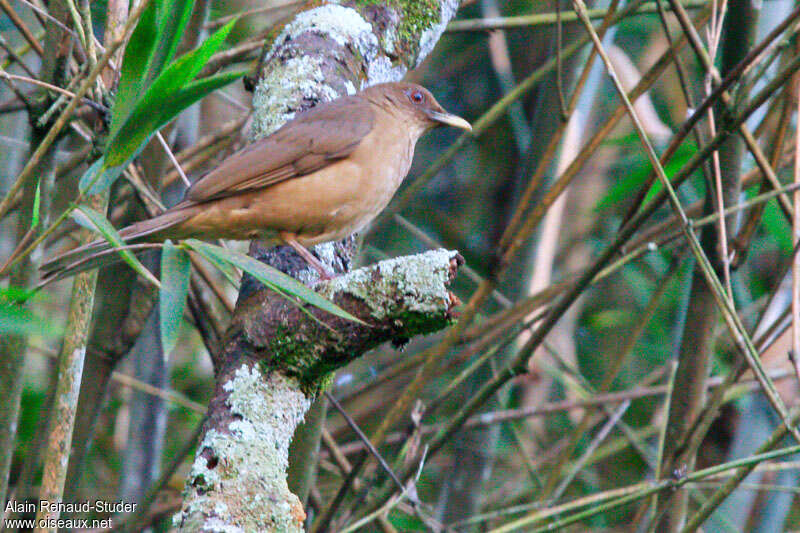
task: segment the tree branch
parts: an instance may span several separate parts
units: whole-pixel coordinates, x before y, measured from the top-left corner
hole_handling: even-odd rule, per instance
[[[451,322],[453,306],[459,302],[447,289],[463,259],[455,252],[435,250],[423,254],[384,261],[317,285],[316,290],[362,320],[363,324],[341,319],[312,308],[299,308],[274,292],[243,290],[217,362],[217,386],[209,407],[208,422],[186,485],[182,510],[175,518],[175,525],[184,531],[212,531],[234,526],[247,531],[301,531],[305,514],[299,499],[287,488],[286,473],[290,440],[315,396],[329,383],[334,371],[387,340],[400,343],[413,336],[437,331]]]

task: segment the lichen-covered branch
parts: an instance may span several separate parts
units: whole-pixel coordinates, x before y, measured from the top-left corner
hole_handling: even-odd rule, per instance
[[[288,23],[271,44],[266,45],[256,74],[253,103],[254,111],[253,137],[259,138],[271,133],[297,112],[312,106],[320,101],[327,101],[377,83],[399,80],[411,69],[417,66],[432,49],[459,5],[458,0],[356,0],[339,4],[329,3],[301,13]]]
[[[315,394],[325,386],[333,371],[385,340],[398,341],[446,326],[452,301],[444,286],[454,272],[453,253],[438,252],[413,259],[402,259],[338,278],[319,289],[371,325],[367,327],[288,305],[285,300],[245,276],[233,319],[222,351],[214,356],[217,384],[203,438],[187,487],[182,511],[175,521],[184,530],[216,530],[228,527],[261,530],[300,530],[304,514],[299,500],[286,487],[289,442]],[[264,49],[253,79],[249,80],[254,93],[252,139],[268,136],[297,112],[376,83],[399,80],[429,53],[458,7],[458,0],[389,0],[383,4],[372,0],[358,0],[350,3],[320,5],[296,15]],[[288,248],[265,250],[254,242],[250,254],[312,285],[318,275]],[[315,247],[315,254],[335,272],[347,272],[354,249],[353,238]],[[264,439],[276,445],[263,448]],[[222,483],[229,475],[235,483]],[[314,321],[304,311],[316,314]]]
[[[217,367],[217,384],[203,436],[186,485],[182,510],[174,519],[181,531],[301,531],[305,514],[299,499],[287,488],[286,476],[290,440],[316,394],[328,383],[334,371],[387,340],[402,341],[416,335],[433,332],[447,325],[457,299],[446,289],[462,260],[456,252],[437,250],[414,256],[393,259],[346,274],[316,286],[318,291],[364,322],[360,324],[309,308],[301,309],[273,291],[246,291],[241,296]]]
[[[325,327],[245,275],[232,322],[221,351],[213,356],[218,381],[201,445],[186,487],[183,508],[175,519],[181,530],[301,530],[304,513],[299,501],[285,486],[289,443],[313,396],[326,385],[333,371],[385,340],[403,341],[413,335],[445,327],[453,300],[443,287],[454,272],[454,253],[438,252],[413,258],[403,258],[342,277],[318,288],[371,325],[366,327],[311,311]],[[459,5],[458,0],[355,0],[338,3],[323,3],[298,14],[265,46],[253,77],[245,81],[254,93],[251,139],[267,136],[300,111],[377,83],[396,81],[421,62],[433,48]],[[250,254],[312,286],[318,274],[286,246],[265,251],[254,241]],[[314,252],[334,273],[348,272],[355,246],[353,238],[314,247]]]

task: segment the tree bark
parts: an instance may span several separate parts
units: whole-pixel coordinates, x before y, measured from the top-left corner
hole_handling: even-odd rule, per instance
[[[400,342],[418,333],[435,331],[447,325],[452,300],[444,287],[455,272],[458,254],[440,251],[388,262],[337,278],[318,287],[371,325],[367,327],[314,313],[342,334],[335,334],[246,276],[222,350],[214,356],[217,385],[196,460],[187,482],[182,510],[174,519],[179,529],[209,531],[229,527],[250,530],[301,530],[305,515],[299,500],[286,486],[287,453],[292,436],[314,397],[323,390],[337,368],[385,340]],[[322,5],[297,14],[272,42],[267,42],[253,79],[245,80],[254,91],[252,139],[269,135],[299,111],[374,84],[399,80],[430,52],[458,7],[458,0],[402,1],[384,4],[369,2]],[[251,254],[312,286],[319,276],[286,246],[267,251],[253,243]],[[353,238],[315,247],[315,254],[334,272],[347,271],[355,248]],[[265,440],[275,444],[264,448]]]
[[[384,261],[316,285],[316,290],[362,320],[363,324],[336,317],[312,308],[302,309],[276,293],[250,288],[255,282],[246,281],[220,354],[215,358],[217,381],[201,442],[185,487],[182,511],[173,519],[180,531],[216,531],[240,528],[245,531],[302,531],[305,513],[298,497],[290,492],[287,485],[288,456],[292,435],[316,396],[329,384],[334,371],[387,340],[400,343],[416,335],[429,333],[443,328],[452,320],[451,308],[459,302],[447,289],[463,259],[455,252],[435,250],[423,254]]]

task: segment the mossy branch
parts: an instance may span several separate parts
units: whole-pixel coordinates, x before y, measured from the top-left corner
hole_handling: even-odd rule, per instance
[[[304,515],[300,501],[286,486],[289,442],[315,394],[324,387],[336,369],[386,340],[399,341],[446,326],[454,300],[445,288],[460,260],[456,253],[440,251],[388,262],[349,274],[317,287],[328,297],[370,325],[366,326],[334,319],[311,309],[300,310],[245,276],[223,350],[213,356],[218,379],[201,445],[187,484],[182,509],[175,520],[181,530],[300,531]],[[340,4],[313,4],[286,24],[277,35],[267,40],[253,78],[245,81],[254,92],[251,139],[269,135],[298,112],[374,84],[400,80],[430,52],[459,6],[458,0],[357,0]],[[251,255],[313,286],[317,273],[287,247],[264,250],[255,242],[251,244]],[[330,271],[347,272],[355,249],[353,237],[340,242],[316,246],[314,251]],[[292,458],[313,468],[309,457]],[[300,447],[310,451],[315,445]]]
[[[447,289],[463,259],[455,252],[439,250],[385,261],[322,283],[315,288],[364,322],[358,323],[324,314],[320,310],[300,309],[273,292],[263,291],[250,292],[240,301],[225,340],[222,356],[217,359],[217,386],[200,446],[186,485],[182,510],[175,518],[175,526],[184,531],[242,530],[247,531],[302,531],[305,514],[299,499],[287,488],[286,475],[290,440],[316,395],[328,384],[334,371],[386,341],[402,342],[413,336],[437,331],[452,321],[452,308],[459,302]],[[305,312],[315,313],[313,320]]]

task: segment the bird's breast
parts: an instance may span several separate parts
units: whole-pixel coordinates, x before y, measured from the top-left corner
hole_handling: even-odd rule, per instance
[[[350,156],[328,167],[313,178],[318,184],[319,190],[324,192],[315,199],[325,219],[307,225],[306,240],[308,244],[337,240],[364,229],[389,203],[410,169],[414,148],[414,144],[403,138],[381,138],[371,134]]]

